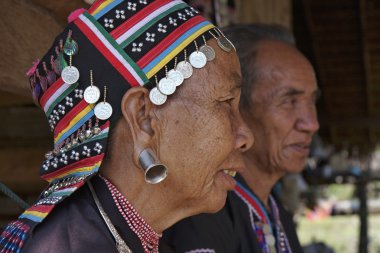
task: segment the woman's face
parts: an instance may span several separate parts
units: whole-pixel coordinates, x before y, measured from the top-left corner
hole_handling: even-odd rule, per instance
[[[223,172],[223,170],[238,171],[243,170],[244,166],[241,153],[250,147],[254,141],[252,135],[243,121],[238,109],[240,96],[241,75],[238,59],[235,52],[226,53],[218,47],[215,40],[208,42],[216,51],[216,58],[201,69],[194,70],[193,76],[185,81],[173,95],[169,97],[165,105],[155,111],[160,129],[157,151],[159,158],[169,169],[168,177],[162,184],[170,191],[173,201],[182,201],[183,207],[196,213],[203,212],[214,212],[222,208],[225,202],[227,191],[233,189],[235,183],[232,177]]]

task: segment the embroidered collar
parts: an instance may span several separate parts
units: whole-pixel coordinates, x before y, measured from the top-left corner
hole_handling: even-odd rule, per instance
[[[264,253],[273,253],[277,252],[286,253],[291,253],[292,251],[287,237],[284,230],[282,223],[280,219],[278,207],[272,195],[269,197],[271,213],[273,215],[273,219],[271,219],[271,215],[260,200],[254,193],[241,183],[237,181],[237,183],[234,191],[237,195],[248,207],[251,224],[261,248]]]

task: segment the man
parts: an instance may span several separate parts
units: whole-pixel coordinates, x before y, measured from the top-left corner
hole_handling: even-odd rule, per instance
[[[233,40],[240,58],[243,77],[243,84],[240,108],[244,118],[253,132],[255,143],[252,148],[245,152],[245,164],[246,168],[237,179],[237,185],[234,191],[229,193],[226,207],[216,214],[203,214],[186,219],[177,224],[164,235],[164,239],[172,245],[176,252],[214,252],[221,253],[244,252],[302,252],[291,217],[271,193],[274,186],[278,180],[288,173],[298,173],[303,169],[305,161],[309,153],[309,148],[313,135],[319,128],[316,112],[315,104],[318,92],[314,71],[308,60],[294,47],[292,38],[287,31],[280,27],[267,25],[253,25],[229,28],[225,33]]]

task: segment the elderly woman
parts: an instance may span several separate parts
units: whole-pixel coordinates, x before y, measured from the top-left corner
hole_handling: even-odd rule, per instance
[[[28,73],[34,99],[45,112],[54,136],[54,149],[47,154],[40,171],[41,177],[50,183],[34,205],[25,211],[18,220],[8,225],[2,234],[0,241],[1,252],[132,252],[158,252],[158,242],[162,231],[181,219],[202,212],[214,212],[222,208],[225,202],[227,191],[234,188],[233,174],[244,167],[240,153],[252,145],[253,137],[243,122],[238,110],[241,77],[238,60],[233,46],[223,34],[195,10],[179,0],[135,1],[110,1],[98,0],[87,10],[76,10],[69,18],[69,25],[57,38],[48,52]]]

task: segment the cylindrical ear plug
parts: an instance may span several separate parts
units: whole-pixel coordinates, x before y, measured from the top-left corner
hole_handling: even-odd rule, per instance
[[[152,150],[148,148],[149,149],[145,149],[140,153],[139,158],[139,162],[144,172],[146,182],[151,184],[155,184],[159,183],[164,180],[167,176],[168,170],[166,166],[160,163],[160,162]]]

